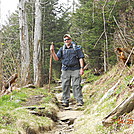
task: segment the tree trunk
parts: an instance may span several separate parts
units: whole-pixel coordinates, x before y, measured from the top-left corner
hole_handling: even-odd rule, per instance
[[[107,66],[106,59],[106,46],[104,42],[104,72],[108,71],[107,70]]]
[[[46,73],[45,66],[46,61],[47,57],[46,59],[46,54],[45,49],[46,51],[46,42],[43,41],[46,39],[45,34],[45,30],[44,23],[42,23],[42,86],[46,81],[46,75],[45,71]],[[44,8],[42,12],[45,14],[43,15],[42,16],[42,22],[46,21],[45,20],[45,16],[46,18],[45,13],[46,9]]]
[[[35,5],[35,23],[34,38],[34,45],[33,60],[34,76],[34,85],[39,86],[41,86],[41,76],[42,78],[41,74],[42,70],[41,57],[41,16],[42,16],[41,12],[41,8],[40,1],[38,0],[36,0]]]
[[[107,69],[107,65],[108,67],[107,63],[108,64],[107,60],[108,61],[107,57],[108,59],[108,44],[107,37],[106,26],[105,13],[105,7],[107,3],[107,0],[106,0],[104,5],[102,9],[103,17],[104,28],[104,32],[106,40],[104,44],[104,70],[106,73]]]
[[[27,16],[25,9],[25,3],[29,0],[20,0],[19,3],[19,17],[20,33],[20,40],[21,56],[21,84],[24,85],[28,83],[30,71],[29,73],[30,58],[29,47],[28,30],[27,21],[26,15]]]
[[[118,118],[120,116],[127,113],[131,112],[134,108],[134,93],[132,93],[130,97],[125,100],[112,111],[109,115],[104,118],[102,122],[104,126],[109,126],[113,124]]]
[[[0,1],[0,92],[2,89],[2,51],[1,38],[2,37],[1,34],[2,25],[1,24],[2,20],[1,19],[1,0]]]

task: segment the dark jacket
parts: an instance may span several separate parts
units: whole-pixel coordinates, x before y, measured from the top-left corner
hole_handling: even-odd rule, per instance
[[[81,46],[79,46],[75,44],[70,44],[72,45],[68,48],[65,46],[67,45],[65,45],[59,49],[59,51],[57,53],[58,58],[62,61],[62,69],[65,70],[76,70],[80,69],[80,65],[79,60],[80,58],[84,58],[84,55],[82,51]]]

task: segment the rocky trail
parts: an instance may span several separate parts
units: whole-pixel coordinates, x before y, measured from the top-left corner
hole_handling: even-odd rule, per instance
[[[60,106],[60,110],[57,114],[58,119],[56,123],[56,126],[53,128],[54,129],[44,134],[66,134],[73,133],[74,129],[74,124],[77,118],[78,118],[83,115],[83,112],[82,107],[76,106],[76,104],[75,100],[71,99],[73,100],[70,100],[69,107],[64,107]],[[61,93],[57,93],[56,96],[61,106],[61,98],[62,94]]]
[[[69,104],[69,107],[63,107],[61,102],[62,92],[58,93],[54,93],[58,101],[59,105],[59,110],[57,114],[57,116],[56,118],[54,114],[53,116],[55,117],[49,117],[54,121],[55,125],[52,129],[53,130],[47,131],[45,131],[44,134],[69,134],[73,133],[74,129],[74,125],[76,122],[77,124],[76,119],[82,116],[83,114],[83,108],[84,110],[83,106],[78,106],[76,105],[76,101],[71,97]],[[30,108],[34,108],[30,106],[34,105],[38,105],[44,96],[45,95],[37,95],[35,96],[31,96],[29,99],[23,106],[29,107],[30,110],[31,110]],[[32,111],[30,113],[34,114],[36,113],[32,113]],[[37,115],[41,116],[39,114],[39,113]],[[72,94],[71,95],[72,97]]]

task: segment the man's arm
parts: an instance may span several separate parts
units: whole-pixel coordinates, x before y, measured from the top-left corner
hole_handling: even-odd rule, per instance
[[[50,47],[50,51],[52,55],[54,60],[58,61],[59,59],[55,52],[53,43]]]

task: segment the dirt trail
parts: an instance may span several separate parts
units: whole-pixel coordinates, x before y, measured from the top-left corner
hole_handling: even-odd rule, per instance
[[[56,125],[55,126],[52,130],[47,132],[45,130],[44,134],[69,134],[74,132],[74,121],[76,124],[76,119],[83,115],[83,106],[80,107],[76,105],[76,101],[74,99],[70,99],[69,106],[70,107],[64,107],[60,105],[62,104],[61,101],[62,93],[54,93],[59,103],[59,107],[60,109],[58,113],[57,112],[57,116],[54,121]],[[44,96],[45,95],[39,95],[35,96],[31,96],[26,103],[23,104],[23,106],[39,105],[40,103],[40,102]],[[72,92],[71,95],[72,96]],[[74,97],[70,97],[72,98]]]
[[[57,114],[59,120],[56,122],[56,126],[54,127],[52,131],[47,132],[46,134],[68,134],[73,132],[74,130],[74,123],[77,118],[83,115],[82,107],[80,107],[76,106],[76,104],[74,100],[72,99],[69,104],[69,107],[61,107],[59,112]],[[58,98],[59,103],[61,103],[61,99],[62,93],[58,93],[57,95],[56,93],[57,100]]]

